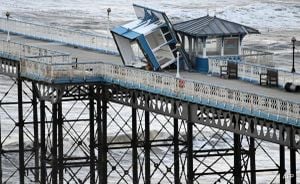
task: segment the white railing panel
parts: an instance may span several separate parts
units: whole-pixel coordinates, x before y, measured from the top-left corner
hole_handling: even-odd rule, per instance
[[[9,30],[10,32],[27,36],[39,39],[42,39],[54,41],[82,47],[87,48],[106,51],[111,52],[117,54],[118,52],[117,48],[112,38],[107,36],[95,34],[90,34],[79,31],[76,31],[49,26],[36,24],[20,21],[10,19],[0,18],[0,30],[7,31]]]

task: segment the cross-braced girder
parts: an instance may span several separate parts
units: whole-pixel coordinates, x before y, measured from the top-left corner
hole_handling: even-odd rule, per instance
[[[11,177],[2,168],[2,180],[47,183],[175,183],[236,183],[240,181],[247,183],[254,183],[262,180],[262,172],[269,183],[281,182],[282,178],[287,178],[296,171],[293,164],[283,163],[283,158],[288,158],[293,162],[298,154],[300,130],[296,127],[289,126],[278,123],[190,103],[142,91],[122,88],[118,86],[101,84],[86,84],[53,86],[47,83],[45,88],[35,82],[28,82],[14,79],[8,85],[8,92],[3,92],[1,103],[1,112],[5,117],[1,116],[1,125],[10,124],[5,132],[2,125],[2,152],[1,167],[9,165]],[[4,152],[9,145],[7,140],[16,137],[16,152]],[[289,157],[284,154],[290,149],[282,150],[285,146],[293,148]],[[13,96],[18,96],[18,90],[23,92],[21,101]],[[268,165],[257,162],[262,156]],[[21,90],[18,85],[19,81],[23,82]],[[24,138],[19,138],[20,130]],[[17,107],[18,113],[13,113]],[[16,114],[22,114],[20,119]],[[275,145],[281,145],[279,150]],[[24,156],[19,153],[23,151]]]

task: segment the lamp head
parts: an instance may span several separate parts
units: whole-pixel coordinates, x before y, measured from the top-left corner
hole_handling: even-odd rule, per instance
[[[108,16],[111,12],[111,8],[108,8],[107,11]]]
[[[6,17],[9,18],[10,14],[9,12],[6,12]]]
[[[293,44],[296,42],[296,38],[294,37],[293,36],[291,40]]]
[[[181,46],[181,44],[180,43],[176,43],[176,47],[178,50]]]

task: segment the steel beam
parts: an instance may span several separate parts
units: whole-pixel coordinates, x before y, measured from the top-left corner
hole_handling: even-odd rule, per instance
[[[95,176],[95,159],[96,161],[95,154],[95,139],[94,122],[94,86],[90,86],[89,89],[90,94],[89,95],[89,115],[90,123],[89,127],[90,131],[89,136],[90,134],[90,182],[91,184],[95,184],[96,183]]]
[[[59,184],[63,184],[64,182],[64,153],[63,136],[64,138],[63,131],[63,122],[62,107],[62,103],[60,100],[57,104],[58,110],[57,114],[57,118],[58,136],[58,168],[59,180]]]
[[[145,160],[145,184],[150,184],[151,182],[151,175],[150,158],[150,151],[151,147],[150,140],[150,113],[149,111],[145,111],[145,138],[144,142]]]
[[[295,131],[293,126],[290,130],[290,174],[291,184],[295,184],[297,183],[296,168],[296,150],[294,146],[295,146],[295,139],[294,141]]]
[[[139,183],[138,178],[138,153],[137,149],[138,145],[137,125],[137,109],[133,107],[132,108],[132,138],[131,142],[132,150],[132,168],[133,184],[137,184]],[[133,104],[135,104],[135,101],[133,101]]]
[[[239,134],[235,133],[234,134],[234,183],[242,183],[242,174],[241,169],[242,171],[241,160],[241,138]],[[241,129],[239,128],[240,124],[240,120],[235,116],[234,115],[231,121],[233,121],[235,126],[235,129]]]
[[[193,126],[194,126],[193,122],[189,119],[187,122],[187,183],[189,184],[193,184],[194,177],[193,164]],[[189,104],[188,109],[189,116],[191,113],[191,107]],[[189,117],[191,117],[190,115]]]
[[[280,166],[279,170],[280,176],[280,184],[285,184],[285,176],[286,172],[285,165],[285,147],[282,145],[280,145],[280,151],[279,149],[280,154],[279,152],[280,156]]]
[[[58,108],[57,107],[57,103],[53,103],[55,104],[52,104],[52,151],[51,149],[52,157],[52,163],[51,161],[52,167],[51,177],[52,179],[52,184],[56,184],[58,183],[57,181],[58,167],[57,150],[57,144],[58,146],[57,139],[57,126],[58,122],[57,113]]]
[[[25,170],[24,151],[24,128],[23,109],[23,99],[22,95],[23,91],[22,84],[23,82],[21,78],[20,77],[20,73],[17,79],[18,103],[18,120],[19,138],[19,171],[20,179],[19,177],[20,183],[20,184],[24,184],[25,174]]]
[[[2,184],[3,183],[2,180],[3,182],[2,176],[3,178],[2,171],[3,173],[2,166],[2,156],[3,152],[2,143],[2,127],[1,129],[2,125],[2,122],[0,117],[0,183]]]
[[[107,107],[108,109],[107,103],[107,99],[108,93],[107,88],[104,84],[102,87],[101,98],[102,103],[101,112],[101,119],[100,126],[101,124],[100,131],[100,147],[100,154],[99,152],[100,160],[100,183],[105,184],[107,184],[107,154],[108,150],[107,139]]]
[[[255,142],[255,138],[250,137],[249,150],[250,163],[251,177],[251,184],[256,184],[256,155],[255,157],[256,153]],[[254,127],[254,124],[250,122],[251,124],[250,123],[250,127],[253,131]]]
[[[33,82],[32,84],[32,88],[33,96],[32,100],[33,114],[33,119],[34,137],[34,143],[33,143],[35,155],[35,169],[34,174],[35,182],[38,182],[39,180],[39,132],[38,127],[39,129],[38,119],[38,115],[37,98],[37,89],[36,91],[35,86]]]
[[[179,156],[180,158],[179,151],[179,136],[178,123],[178,119],[174,118],[173,120],[174,126],[173,124],[174,128],[173,142],[174,146],[174,184],[180,184],[180,179],[179,166],[180,168],[179,161]]]
[[[40,121],[41,127],[40,125],[41,139],[41,154],[40,158],[41,168],[41,183],[45,184],[47,180],[47,176],[46,159],[46,151],[47,153],[46,146],[46,141],[45,128],[46,130],[45,123],[45,102],[46,101],[42,100],[40,102]]]

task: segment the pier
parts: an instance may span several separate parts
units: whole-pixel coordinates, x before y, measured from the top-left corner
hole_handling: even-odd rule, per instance
[[[2,78],[0,104],[1,110],[0,183],[18,182],[23,183],[102,183],[176,183],[249,183],[253,184],[264,182],[264,174],[272,177],[266,182],[283,184],[287,182],[294,184],[300,181],[297,171],[300,146],[300,92],[288,92],[283,89],[287,83],[300,86],[300,73],[276,69],[271,64],[272,54],[240,47],[241,37],[227,42],[226,38],[218,39],[220,56],[208,56],[210,51],[206,47],[206,40],[202,37],[178,31],[178,24],[173,27],[164,13],[144,7],[135,5],[142,17],[137,13],[138,25],[146,21],[152,29],[161,29],[161,31],[148,34],[149,28],[142,29],[130,22],[125,31],[120,27],[112,29],[112,37],[91,34],[2,18],[0,18],[0,72]],[[264,154],[269,163],[265,165],[257,162],[257,154]],[[160,34],[165,36],[162,44],[149,41]],[[268,145],[278,146],[276,155],[268,152]],[[238,44],[237,50],[230,50],[226,43]],[[142,57],[137,53],[145,54],[141,63],[130,59]],[[18,139],[17,146],[12,148],[11,137]],[[232,79],[230,62],[236,67]],[[180,77],[176,76],[176,68],[180,66]],[[196,65],[202,71],[193,71]],[[201,57],[197,58],[198,53],[201,49]],[[271,79],[275,74],[276,80]]]

